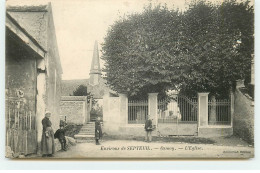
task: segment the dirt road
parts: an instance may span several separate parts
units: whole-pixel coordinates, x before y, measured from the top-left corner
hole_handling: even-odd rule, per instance
[[[69,151],[63,152],[57,152],[53,158],[103,158],[101,159],[110,158],[159,158],[250,158],[254,157],[254,148],[247,146],[221,146],[210,144],[199,144],[181,143],[177,143],[171,142],[167,143],[158,141],[149,143],[141,141],[118,140],[114,140],[110,141],[103,141],[100,146],[93,143],[79,143],[75,146],[70,147]]]

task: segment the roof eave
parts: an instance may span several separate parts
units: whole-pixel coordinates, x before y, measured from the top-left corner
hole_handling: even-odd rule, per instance
[[[6,14],[6,27],[7,27],[14,33],[23,41],[32,49],[43,58],[44,58],[46,54],[46,50],[43,49],[39,44],[31,35],[27,33],[25,29],[24,29],[17,23],[15,19],[13,19],[7,12]]]

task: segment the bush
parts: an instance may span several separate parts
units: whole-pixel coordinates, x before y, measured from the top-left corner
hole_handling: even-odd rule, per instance
[[[69,125],[68,123],[65,127],[65,135],[71,137],[75,138],[74,137],[74,135],[78,134],[83,125],[81,125],[69,123]]]

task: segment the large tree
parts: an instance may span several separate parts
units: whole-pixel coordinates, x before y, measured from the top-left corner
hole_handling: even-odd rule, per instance
[[[146,7],[141,14],[133,14],[116,22],[111,28],[108,33],[102,48],[108,84],[116,91],[126,93],[131,96],[138,96],[142,97],[149,92],[158,92],[162,94],[168,89],[179,89],[187,94],[193,95],[197,92],[209,91],[214,94],[222,96],[226,96],[230,86],[234,80],[245,77],[249,74],[251,56],[250,55],[253,51],[253,9],[249,6],[248,2],[242,3],[238,3],[235,1],[225,1],[220,5],[216,5],[202,1],[195,2],[190,4],[188,9],[183,13],[173,10],[168,10],[166,6]]]
[[[167,55],[175,55],[175,52],[178,48],[177,44],[178,40],[180,20],[178,20],[178,11],[169,11],[166,7],[158,6],[155,8],[149,7],[145,8],[143,14],[134,14],[120,20],[115,23],[108,32],[102,48],[103,54],[102,58],[105,60],[105,72],[107,72],[107,80],[109,85],[116,91],[126,93],[130,96],[135,96],[137,95],[141,97],[145,96],[149,92],[157,92],[164,93],[165,90],[172,86],[172,84],[176,76],[174,72],[174,61],[175,59]]]
[[[197,2],[190,4],[190,8],[183,15],[183,35],[185,36],[181,41],[183,50],[186,52],[182,60],[188,68],[185,72],[185,76],[182,81],[181,90],[186,93],[194,94],[199,91],[207,91],[219,97],[227,97],[228,95],[229,89],[237,79],[243,79],[248,78],[250,74],[251,56],[253,52],[253,46],[254,20],[253,8],[249,5],[249,1],[238,3],[234,0],[230,1],[225,1],[218,5],[216,5],[202,1]]]

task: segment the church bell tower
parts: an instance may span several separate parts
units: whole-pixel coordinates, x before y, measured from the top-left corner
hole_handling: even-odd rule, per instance
[[[101,77],[101,72],[99,60],[99,56],[98,45],[97,41],[95,41],[94,50],[92,60],[90,72],[90,77],[89,84],[93,86],[96,85],[98,85]]]

